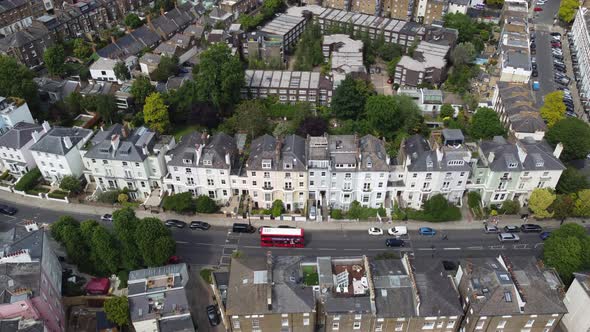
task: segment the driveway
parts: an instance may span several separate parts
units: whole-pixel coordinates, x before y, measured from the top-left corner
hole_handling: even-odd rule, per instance
[[[213,293],[210,285],[205,282],[201,277],[199,273],[204,266],[200,265],[190,264],[190,277],[189,282],[187,285],[187,295],[193,317],[193,320],[196,324],[198,332],[221,332],[225,330],[222,324],[213,328],[209,323],[206,312],[206,308],[207,306],[215,303]]]

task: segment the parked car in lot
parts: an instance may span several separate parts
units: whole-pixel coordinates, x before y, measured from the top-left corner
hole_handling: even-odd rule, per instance
[[[368,229],[368,234],[371,235],[383,235],[383,230],[381,228],[373,227]]]
[[[101,218],[102,221],[111,222],[113,221],[113,218],[111,214],[104,214]]]
[[[498,227],[493,225],[485,225],[484,228],[484,232],[487,233],[498,233],[499,231]]]
[[[407,227],[405,226],[394,226],[396,227],[389,228],[387,232],[389,235],[393,235],[398,236],[407,235]]]
[[[387,247],[404,247],[405,245],[404,241],[399,239],[393,238],[385,240],[385,243]]]
[[[543,232],[542,232],[539,234],[540,238],[544,241],[550,237],[551,232],[547,231]]]
[[[211,227],[209,223],[201,221],[191,221],[190,225],[189,223],[189,228],[192,229],[208,230]]]
[[[182,228],[186,227],[186,223],[183,221],[178,220],[174,219],[170,219],[165,221],[165,226],[169,227],[173,227]]]
[[[525,224],[521,225],[521,231],[524,232],[528,233],[531,232],[542,232],[542,228],[540,225],[534,224]]]
[[[508,225],[504,227],[504,232],[509,233],[513,233],[520,232],[520,228],[518,226],[512,225]]]
[[[220,317],[217,310],[216,306],[212,305],[210,305],[206,307],[207,317],[211,326],[216,326],[220,324]]]
[[[419,229],[419,233],[420,235],[433,236],[436,234],[436,231],[433,229],[429,227],[420,227]]]
[[[511,233],[502,233],[498,234],[498,240],[501,242],[518,242],[520,239],[518,235]]]
[[[11,216],[15,215],[18,211],[16,208],[6,205],[2,204],[1,206],[0,204],[0,213],[3,214]]]

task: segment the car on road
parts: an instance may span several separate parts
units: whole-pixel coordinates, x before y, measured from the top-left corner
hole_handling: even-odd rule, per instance
[[[551,232],[547,231],[543,232],[542,231],[539,235],[540,239],[544,241],[550,237]]]
[[[561,37],[561,34],[558,32],[553,32],[549,34],[552,36],[556,36]]]
[[[109,222],[113,222],[113,216],[110,214],[106,214],[102,215],[100,219],[103,221]]]
[[[373,227],[368,229],[368,234],[371,235],[382,235],[384,234],[382,229],[381,228]]]
[[[256,231],[255,227],[252,226],[248,224],[242,223],[234,223],[232,227],[232,232],[235,233],[253,233]]]
[[[394,226],[396,227],[389,228],[387,232],[389,235],[393,235],[398,236],[407,235],[407,227],[405,226]]]
[[[531,73],[532,77],[538,77],[538,71],[536,70],[532,70],[532,75]]]
[[[532,65],[532,69],[537,69],[537,64],[533,62]]]
[[[216,306],[212,305],[210,305],[206,307],[207,317],[211,326],[216,326],[220,324],[220,317]]]
[[[391,78],[387,80],[387,84],[392,84],[393,82],[393,78],[392,80]]]
[[[499,232],[499,230],[497,226],[491,225],[485,225],[484,228],[484,232],[487,233],[494,233],[494,234]]]
[[[543,230],[541,226],[536,224],[525,224],[521,225],[521,231],[527,233],[532,232],[536,232],[541,233]]]
[[[2,204],[1,206],[0,204],[0,213],[3,214],[11,216],[15,215],[18,211],[16,208],[6,205]]]
[[[191,221],[190,225],[189,223],[189,228],[191,229],[195,229],[206,230],[210,229],[211,225],[209,223],[201,221]]]
[[[170,219],[165,221],[165,226],[169,227],[173,227],[182,228],[186,227],[186,223],[183,221],[178,220],[174,219]]]
[[[399,239],[393,238],[389,239],[388,238],[385,242],[385,245],[388,247],[404,247],[405,245],[404,241]]]
[[[429,227],[420,227],[419,229],[419,233],[420,235],[433,236],[436,234],[436,231],[433,229]]]
[[[498,240],[501,242],[518,242],[520,239],[518,235],[511,233],[502,233],[498,234]]]
[[[535,7],[534,10],[536,12],[540,12],[544,10],[540,7]]]
[[[533,41],[530,45],[531,50],[532,49],[535,49],[536,47],[536,45]]]
[[[509,233],[513,233],[520,232],[520,228],[518,226],[512,225],[508,225],[504,227],[504,232]]]

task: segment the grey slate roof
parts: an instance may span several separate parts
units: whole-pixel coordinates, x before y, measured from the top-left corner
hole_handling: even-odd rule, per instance
[[[176,317],[178,318],[164,319],[159,321],[159,327],[160,327],[159,331],[164,332],[194,332],[195,330],[192,320],[191,316],[189,314],[188,316]]]
[[[156,140],[156,133],[144,127],[137,128],[127,135],[129,137],[123,137],[123,126],[120,124],[115,124],[107,130],[99,133],[100,136],[93,140],[93,145],[84,156],[87,158],[115,160],[137,162],[141,162],[145,160],[148,155],[144,153],[143,147],[147,147],[148,153],[152,153]],[[120,143],[115,150],[111,141],[115,136],[119,137]]]
[[[438,151],[431,149],[429,144],[423,136],[417,134],[406,139],[402,146],[404,153],[411,161],[407,167],[409,171],[414,172],[441,171],[469,171],[470,168],[466,161],[463,165],[458,165],[452,166],[448,165],[448,161],[453,160],[465,160],[466,157],[470,157],[471,153],[464,147],[441,147],[442,157],[439,162]]]
[[[480,147],[484,155],[480,158],[489,158],[490,152],[494,152],[494,158],[491,164],[488,165],[491,170],[497,172],[548,170],[562,170],[566,168],[561,161],[553,155],[553,151],[545,141],[534,141],[531,137],[520,141],[521,151],[525,152],[524,157],[522,161],[519,156],[519,150],[516,143],[510,143],[500,136],[496,136],[493,140],[488,140],[480,142]],[[509,163],[517,163],[516,167],[510,168]],[[541,160],[543,166],[537,166]]]
[[[196,151],[198,146],[204,144],[206,140],[206,135],[196,132],[192,132],[182,137],[176,147],[167,153],[169,157],[171,157],[170,161],[167,162],[167,165],[171,166],[196,166]],[[193,161],[190,165],[188,165],[182,160],[186,160],[184,159]]]
[[[360,169],[364,171],[389,171],[389,159],[385,147],[384,142],[380,140],[372,135],[366,135],[360,139],[359,146],[360,144],[361,162]]]
[[[372,266],[373,282],[375,290],[375,295],[376,315],[383,318],[390,317],[411,317],[416,315],[416,303],[414,303],[412,284],[408,275],[402,263],[399,259],[391,259],[389,260],[371,260]]]
[[[282,161],[279,166],[285,170],[284,167],[285,163],[292,163],[292,169],[296,171],[302,171],[306,169],[306,164],[307,164],[305,152],[305,139],[299,136],[295,135],[289,135],[284,138],[282,148]]]
[[[34,24],[24,29],[20,30],[8,35],[4,38],[0,39],[0,50],[5,52],[13,48],[20,48],[34,41],[42,38],[49,34],[49,31],[43,25],[39,24]]]
[[[236,143],[234,138],[224,133],[217,133],[210,138],[204,133],[193,132],[184,136],[176,148],[169,152],[167,156],[171,156],[171,160],[167,164],[173,166],[195,167],[196,166],[208,168],[229,168],[238,154]],[[197,150],[199,145],[204,145],[201,152],[201,157],[197,165]],[[230,160],[230,164],[226,164],[226,154],[229,154]],[[210,160],[212,165],[205,165],[204,160]],[[189,164],[185,163],[185,160],[191,160]]]
[[[76,128],[57,127],[53,127],[37,142],[31,146],[30,150],[40,152],[61,155],[65,155],[86,137],[92,134],[92,130],[75,127]],[[69,137],[72,143],[72,147],[67,148],[64,142],[64,137]]]
[[[7,132],[4,135],[0,136],[0,145],[9,148],[16,149],[20,149],[29,142],[32,138],[32,133],[36,131],[39,132],[44,131],[41,125],[27,123],[23,122],[19,122],[12,128]]]
[[[250,145],[250,155],[247,161],[246,166],[247,169],[256,170],[262,170],[262,160],[272,160],[272,165],[271,170],[278,170],[275,156],[276,150],[277,140],[272,136],[266,134],[253,140]]]
[[[463,312],[460,300],[460,296],[444,268],[443,263],[440,259],[433,259],[426,257],[420,257],[420,259],[412,259],[412,265],[415,271],[416,284],[420,295],[420,316],[462,316]]]

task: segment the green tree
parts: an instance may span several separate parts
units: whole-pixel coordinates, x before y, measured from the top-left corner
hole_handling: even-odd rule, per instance
[[[393,139],[398,131],[411,132],[421,121],[421,111],[410,97],[402,95],[390,96],[378,95],[368,97],[365,106],[365,114],[370,126],[375,129],[378,135],[389,139]]]
[[[170,230],[166,228],[160,220],[156,218],[145,218],[138,222],[135,231],[135,238],[138,249],[145,265],[150,266],[162,266],[174,253],[176,244],[171,235]]]
[[[367,98],[375,93],[372,86],[369,82],[352,78],[352,76],[347,76],[336,89],[333,96],[331,104],[333,114],[340,119],[355,119],[360,117],[363,112]]]
[[[278,200],[274,200],[272,204],[271,211],[272,216],[276,218],[277,217],[281,216],[281,215],[284,211],[284,204],[282,200],[276,199]]]
[[[540,108],[540,112],[542,117],[550,128],[554,125],[560,120],[565,119],[566,106],[563,101],[563,97],[564,95],[562,91],[555,91],[550,93],[545,96],[544,105]]]
[[[590,267],[590,238],[587,234],[583,226],[576,224],[565,224],[558,229],[552,232],[551,236],[545,241],[543,255],[544,261],[547,265],[556,269],[565,283],[568,284],[572,281],[573,272],[581,271]]]
[[[93,232],[91,243],[91,249],[93,256],[95,256],[100,264],[96,267],[103,270],[110,275],[117,272],[120,264],[119,258],[120,258],[117,244],[114,237],[105,227],[99,226]]]
[[[247,133],[251,140],[252,139],[264,134],[269,133],[271,129],[268,121],[260,121],[267,118],[267,107],[262,100],[254,99],[252,100],[245,100],[237,105],[233,115],[227,119],[223,126],[225,130],[234,133],[240,131]]]
[[[65,60],[66,58],[64,49],[61,44],[57,44],[46,49],[43,55],[44,63],[47,68],[48,72],[52,75],[61,76],[65,74],[66,67],[65,66]]]
[[[573,194],[580,191],[584,189],[590,189],[590,185],[585,175],[579,172],[576,168],[569,166],[561,175],[557,184],[556,189],[557,193],[562,194]]]
[[[214,106],[222,108],[235,105],[240,99],[241,88],[244,83],[244,70],[238,57],[231,55],[231,51],[226,43],[217,43],[208,48],[200,54],[200,63],[193,72],[194,79],[196,83],[196,88],[200,101],[205,102],[211,102]]]
[[[157,67],[152,74],[154,80],[162,82],[166,82],[171,76],[175,76],[179,73],[179,69],[178,62],[179,60],[177,56],[169,57],[164,55],[161,58],[160,62]]]
[[[0,55],[0,96],[11,96],[25,99],[28,104],[29,108],[32,112],[33,117],[39,119],[40,115],[38,110],[39,106],[38,86],[33,80],[34,74],[30,69],[20,64],[13,58],[8,56]]]
[[[69,175],[63,177],[60,183],[60,189],[62,189],[70,192],[76,194],[81,192],[82,190],[82,186],[80,181],[77,177]]]
[[[376,54],[382,59],[387,62],[389,62],[397,58],[401,58],[403,51],[400,45],[391,43],[387,43],[383,42],[376,51]]]
[[[489,139],[495,136],[503,136],[507,133],[499,118],[497,113],[492,109],[483,107],[485,108],[479,108],[473,116],[471,122],[470,133],[473,138],[478,139]]]
[[[265,17],[265,18],[269,18],[273,16],[276,13],[285,9],[286,7],[286,3],[282,0],[264,0],[262,6],[262,12]]]
[[[459,220],[461,219],[461,213],[459,208],[450,203],[442,194],[436,194],[427,200],[424,204],[423,209],[423,214],[428,218],[425,220],[436,222]]]
[[[155,92],[150,95],[146,98],[145,103],[143,110],[145,124],[151,129],[161,134],[166,132],[170,127],[170,123],[168,110],[168,106],[164,104],[164,100],[159,93]]]
[[[295,62],[294,69],[298,71],[311,71],[314,67],[324,63],[324,58],[322,50],[322,35],[318,24],[313,23],[302,33],[301,38],[297,45],[295,52]]]
[[[142,264],[142,258],[139,253],[135,238],[135,231],[139,221],[135,214],[134,210],[128,207],[126,208],[120,209],[113,212],[114,233],[120,244],[121,262],[122,266],[127,270],[133,270],[139,268]]]
[[[136,79],[132,83],[130,91],[136,105],[144,106],[145,100],[148,96],[156,91],[155,87],[153,86],[148,78],[144,76],[141,76]]]
[[[563,145],[563,150],[559,159],[566,161],[578,159],[584,159],[590,152],[590,126],[580,119],[573,117],[567,117],[567,118],[559,121],[552,127],[547,132],[545,136],[548,142],[554,146],[561,142]]]
[[[457,29],[459,33],[459,37],[458,42],[461,43],[468,42],[472,43],[477,54],[484,49],[485,44],[491,36],[492,28],[491,26],[485,23],[480,23],[475,21],[465,14],[459,13],[450,13],[443,16],[444,27]]]
[[[533,190],[530,197],[529,202],[529,208],[534,214],[536,218],[549,218],[553,216],[553,213],[548,210],[556,199],[556,195],[546,188],[538,188]]]
[[[123,61],[119,61],[115,64],[114,69],[114,73],[117,79],[121,81],[126,81],[130,79],[131,77],[130,73],[128,68]]]
[[[487,5],[496,7],[501,8],[503,6],[504,2],[504,0],[487,0],[486,3]]]
[[[573,198],[569,195],[557,195],[557,196],[551,207],[553,213],[553,217],[559,220],[563,223],[568,217],[572,216],[574,209],[574,202]]]
[[[80,224],[76,219],[70,216],[62,216],[55,223],[51,224],[50,228],[51,236],[58,242],[62,242],[65,240],[64,233],[66,228],[71,227],[79,228]]]
[[[472,209],[477,209],[480,207],[481,203],[481,195],[476,191],[470,191],[467,196],[468,200],[468,206]]]
[[[181,193],[168,196],[165,197],[163,201],[163,207],[165,210],[174,211],[180,213],[194,213],[196,208],[195,203],[193,199],[193,195],[189,192],[184,192],[186,193]]]
[[[579,3],[577,0],[561,0],[560,5],[558,12],[558,17],[563,21],[567,23],[571,23],[574,20]]]
[[[450,118],[454,116],[455,110],[452,106],[451,104],[446,103],[442,105],[440,111],[440,117],[444,119],[445,118]]]
[[[479,67],[474,65],[461,65],[453,67],[447,79],[444,84],[446,90],[462,94],[466,94],[470,90],[471,86],[471,82],[473,78],[477,77],[479,73]]]
[[[65,97],[64,101],[67,109],[69,113],[73,116],[75,116],[81,113],[82,113],[82,106],[84,97],[78,92],[74,92],[69,95]]]
[[[140,26],[144,24],[137,14],[133,13],[131,13],[127,15],[124,20],[125,25],[133,29],[140,27]]]
[[[81,60],[84,60],[91,56],[93,52],[91,47],[82,39],[78,38],[74,40],[73,45],[73,53],[75,57]]]
[[[101,117],[104,122],[111,124],[116,121],[117,111],[118,110],[115,98],[113,95],[98,95],[94,97],[96,111]]]
[[[104,303],[104,310],[107,316],[108,320],[120,326],[124,326],[129,324],[129,305],[127,297],[123,296],[114,296],[107,299]]]
[[[451,60],[455,66],[458,66],[471,63],[475,60],[476,52],[475,48],[471,42],[464,42],[459,44],[451,51]]]
[[[198,196],[195,203],[196,207],[196,211],[199,213],[213,213],[218,212],[219,208],[215,201],[208,196],[204,195],[199,195],[201,196]]]
[[[389,77],[393,79],[393,78],[395,75],[395,73],[397,65],[401,59],[401,56],[397,56],[399,57],[396,57],[386,63],[386,70]]]
[[[573,209],[573,215],[580,217],[590,217],[590,189],[584,189],[577,193]]]

